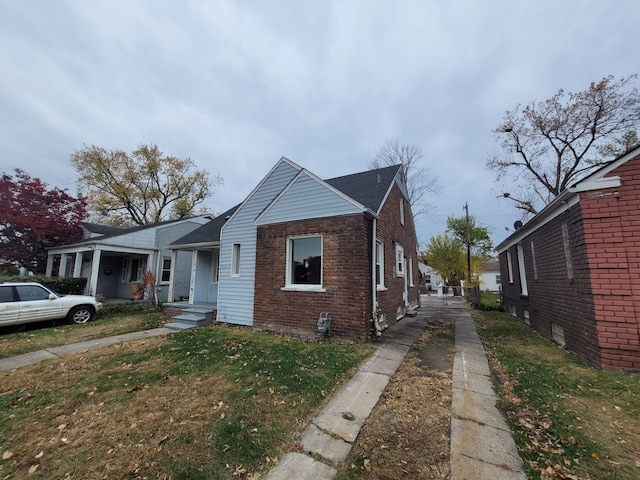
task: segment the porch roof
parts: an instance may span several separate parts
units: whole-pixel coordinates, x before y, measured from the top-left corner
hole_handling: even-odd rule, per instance
[[[167,249],[175,249],[173,250],[210,246],[218,244],[220,240],[221,228],[229,217],[239,208],[240,203],[205,224],[168,245]]]

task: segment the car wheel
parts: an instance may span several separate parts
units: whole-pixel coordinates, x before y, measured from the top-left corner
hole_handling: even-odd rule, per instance
[[[67,319],[68,323],[75,324],[83,324],[88,322],[93,319],[95,312],[91,307],[85,306],[78,306],[71,309],[67,315]]]

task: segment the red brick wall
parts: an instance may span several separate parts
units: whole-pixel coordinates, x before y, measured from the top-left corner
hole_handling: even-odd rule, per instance
[[[610,173],[621,177],[621,187],[581,194],[581,203],[585,217],[584,228],[588,246],[587,251],[590,266],[602,364],[604,368],[640,372],[640,293],[637,289],[640,285],[640,157],[636,157]]]
[[[321,312],[330,312],[332,338],[362,341],[369,333],[371,310],[371,238],[372,220],[362,215],[352,215],[291,222],[258,227],[254,311],[254,326],[262,330],[317,338],[317,322]],[[285,291],[287,241],[290,236],[322,233],[323,241],[322,271],[324,292]]]
[[[563,328],[567,349],[576,353],[587,362],[605,369],[640,372],[640,259],[640,157],[637,157],[610,173],[621,177],[621,187],[580,193],[580,202],[522,240],[525,253],[525,265],[529,295],[521,296],[516,246],[507,252],[512,256],[514,282],[509,285],[506,252],[501,253],[500,260],[504,300],[507,311],[515,306],[517,318],[523,319],[525,309],[529,312],[531,326],[545,336],[552,339],[551,324],[555,323]],[[574,279],[568,279],[562,236],[562,223],[568,227]],[[530,245],[533,240],[538,278],[534,278],[533,258]]]
[[[372,270],[373,266],[372,219],[364,215],[347,216],[313,219],[258,227],[254,311],[254,326],[263,330],[310,337],[319,337],[316,324],[321,312],[330,312],[333,338],[362,341],[370,334],[372,311]],[[379,306],[389,324],[394,323],[398,307],[404,312],[404,278],[395,275],[395,243],[403,245],[405,257],[412,259],[413,266],[405,274],[413,273],[413,287],[409,287],[409,301],[418,302],[419,271],[417,264],[417,241],[409,204],[405,200],[405,224],[400,223],[400,203],[402,195],[398,187],[394,185],[376,223],[376,237],[384,242],[385,291],[376,291]],[[310,292],[283,290],[286,280],[286,256],[288,237],[309,234],[323,234],[323,285],[326,292]]]
[[[377,291],[377,298],[380,310],[385,314],[386,321],[390,324],[395,323],[397,308],[404,309],[403,295],[404,291],[404,277],[396,277],[395,254],[395,244],[399,243],[403,248],[405,257],[412,259],[413,267],[407,269],[406,276],[412,270],[413,274],[413,287],[409,287],[409,302],[419,302],[419,271],[417,263],[417,239],[411,213],[410,206],[405,199],[405,222],[403,226],[400,222],[400,201],[404,198],[398,186],[394,185],[381,211],[376,227],[376,237],[384,242],[384,281],[386,290]]]
[[[520,274],[516,246],[511,247],[508,253],[512,256],[513,274],[513,283],[509,283],[506,256],[506,252],[500,256],[501,276],[505,307],[508,312],[515,306],[517,319],[524,320],[526,310],[529,315],[530,326],[547,338],[552,339],[552,322],[561,327],[564,332],[565,346],[589,363],[600,366],[600,354],[596,329],[596,322],[592,296],[584,235],[582,228],[580,204],[578,204],[523,239],[521,243],[524,253],[528,295],[521,295]],[[573,277],[569,278],[567,269],[562,230],[563,223],[567,225]],[[533,254],[530,246],[533,241]]]

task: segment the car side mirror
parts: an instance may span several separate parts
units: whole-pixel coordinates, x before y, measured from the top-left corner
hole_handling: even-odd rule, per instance
[[[51,293],[50,293],[48,297],[49,300],[53,300],[57,298],[57,296],[55,294]]]

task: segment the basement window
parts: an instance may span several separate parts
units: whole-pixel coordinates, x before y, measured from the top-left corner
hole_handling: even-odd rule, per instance
[[[561,346],[566,346],[564,332],[563,328],[555,323],[551,323],[552,331],[552,337],[555,342]]]

